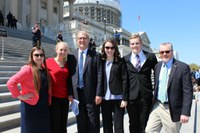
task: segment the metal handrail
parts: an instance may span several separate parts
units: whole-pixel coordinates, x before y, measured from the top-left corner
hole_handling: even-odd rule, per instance
[[[197,98],[195,101],[195,106],[194,119],[194,127],[193,130],[194,128],[193,133],[197,133]]]

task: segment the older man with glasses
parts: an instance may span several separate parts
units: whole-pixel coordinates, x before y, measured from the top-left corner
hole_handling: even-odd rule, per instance
[[[89,34],[85,31],[79,31],[77,34],[77,47],[79,48],[71,52],[75,58],[75,64],[71,63],[70,67],[72,66],[75,70],[74,74],[72,76],[73,86],[74,98],[78,100],[79,100],[79,113],[77,116],[77,121],[78,133],[99,133],[100,131],[100,106],[99,106],[102,100],[102,92],[101,81],[102,71],[100,53],[97,52],[88,48],[89,44]]]
[[[155,73],[154,88],[155,90],[153,99],[154,103],[152,111],[149,117],[149,118],[146,129],[146,133],[158,133],[160,132],[163,127],[164,131],[168,133],[179,133],[180,129],[182,123],[187,123],[189,120],[190,112],[192,103],[193,91],[192,82],[190,72],[190,67],[186,64],[175,59],[174,60],[173,53],[173,48],[172,44],[167,42],[168,43],[162,43],[160,46],[160,58],[163,60],[155,66]]]

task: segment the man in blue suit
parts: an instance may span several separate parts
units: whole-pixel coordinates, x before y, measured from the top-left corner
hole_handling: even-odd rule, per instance
[[[190,68],[188,65],[173,58],[173,47],[171,43],[162,43],[160,46],[160,56],[162,60],[162,61],[158,63],[155,67],[155,81],[154,85],[155,90],[153,99],[154,103],[154,105],[148,121],[146,129],[146,133],[156,133],[161,131],[161,128],[164,128],[165,132],[170,133],[179,133],[180,128],[182,123],[187,123],[189,120],[190,113],[191,109],[193,93],[192,80],[191,82]]]
[[[100,54],[94,50],[92,50],[88,48],[89,42],[89,36],[87,32],[85,31],[79,31],[77,34],[77,45],[78,49],[75,49],[77,50],[71,52],[75,59],[74,63],[70,64],[70,68],[73,64],[74,70],[70,69],[72,71],[73,89],[73,91],[75,99],[79,100],[79,114],[77,115],[77,119],[78,133],[99,133],[100,131],[100,124],[99,113],[100,115],[99,104],[101,103],[102,99],[102,89],[101,84],[102,70]]]

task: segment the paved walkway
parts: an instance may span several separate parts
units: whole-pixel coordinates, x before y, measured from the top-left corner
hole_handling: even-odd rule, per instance
[[[184,124],[182,125],[180,133],[196,133],[200,133],[200,125],[199,127],[200,123],[199,125],[200,119],[200,101],[198,102],[197,103],[197,121],[196,125],[198,125],[196,131],[197,132],[193,132],[194,130],[194,123],[195,107],[195,101],[193,101],[192,109],[191,112],[191,116],[189,122],[190,123]],[[129,129],[128,128],[129,126],[128,119],[129,121],[127,113],[124,118],[124,127],[125,133],[129,133]],[[77,126],[78,125],[74,124],[66,128],[68,129],[68,133],[77,133]],[[15,128],[15,129],[4,132],[2,133],[20,133],[20,128]],[[101,133],[103,133],[103,129],[101,126]],[[161,133],[165,133],[167,132],[161,131]],[[70,115],[72,115],[71,113]]]
[[[181,130],[180,133],[193,133],[194,129],[194,121],[195,105],[195,101],[193,101],[193,103],[191,111],[191,116],[189,121],[190,122],[186,124],[182,124]],[[199,127],[200,123],[199,123],[200,121],[200,101],[198,102],[197,103],[197,126],[198,124],[196,133],[200,133],[200,125]],[[128,123],[129,119],[127,113],[124,118],[124,127],[125,133],[129,133],[129,121]],[[76,124],[73,125],[68,127],[68,132],[71,133],[75,133],[77,132],[76,128]],[[103,128],[101,128],[101,133],[103,133]],[[161,133],[165,133],[167,132],[161,131]]]

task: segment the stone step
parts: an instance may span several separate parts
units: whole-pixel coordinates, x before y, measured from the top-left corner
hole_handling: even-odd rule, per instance
[[[0,117],[0,132],[3,133],[18,133],[20,130],[20,112],[16,113],[8,115],[7,115]],[[70,111],[68,115],[68,125],[67,127],[71,126],[76,124],[76,118],[74,114],[72,114],[74,113]],[[7,127],[6,125],[7,123]]]
[[[5,93],[0,93],[0,103],[9,102],[18,100],[15,98],[13,98],[10,92],[3,92]]]
[[[6,84],[0,84],[0,93],[6,92],[10,92],[9,91],[7,87]]]
[[[7,33],[9,37],[12,36],[10,37],[20,38],[20,39],[32,41],[32,33],[30,29],[30,31],[26,31],[17,29],[13,29],[8,27],[1,27],[1,29],[3,29],[7,30]],[[43,42],[55,44],[56,42],[57,41],[53,40],[52,39],[42,35],[41,40]]]
[[[4,60],[0,60],[0,65],[11,66],[21,66],[25,64],[26,64],[26,62],[22,60],[20,61],[16,61],[18,62],[14,61]]]
[[[17,71],[0,71],[1,78],[2,77],[10,77],[14,75]]]
[[[20,126],[20,113],[19,112],[17,113],[10,114],[8,115],[0,116],[0,132],[5,131],[9,129],[12,129]]]
[[[7,115],[13,113],[19,112],[20,106],[19,108],[20,104],[20,101],[19,100],[8,102],[0,103],[0,108],[1,112],[0,110],[0,116]]]
[[[1,65],[0,67],[0,71],[19,71],[22,66],[13,66]]]
[[[0,84],[6,84],[7,82],[10,77],[0,77]]]
[[[20,127],[17,127],[15,128],[1,132],[2,133],[20,133],[21,131]]]

